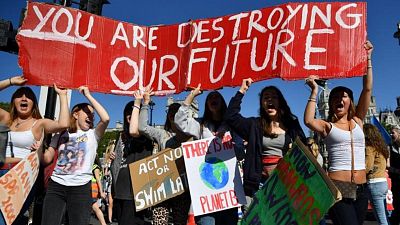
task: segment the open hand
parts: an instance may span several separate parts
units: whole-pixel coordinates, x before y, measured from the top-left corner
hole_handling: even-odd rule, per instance
[[[19,86],[23,85],[27,82],[27,78],[26,80],[23,76],[13,76],[15,77],[11,77],[10,80],[10,85],[15,85]]]

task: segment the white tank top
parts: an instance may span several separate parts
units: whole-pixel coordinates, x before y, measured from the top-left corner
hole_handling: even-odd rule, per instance
[[[31,147],[36,141],[32,132],[32,127],[36,124],[37,120],[33,123],[31,129],[24,131],[10,131],[9,134],[7,146],[6,151],[6,157],[24,158],[31,152]],[[14,156],[11,155],[11,144],[12,146],[12,151],[13,149]]]
[[[351,170],[351,161],[352,157],[351,142],[351,138],[350,131],[345,131],[336,127],[331,123],[332,128],[329,133],[325,139],[325,143],[327,148],[329,160],[329,172],[347,170]],[[365,137],[363,132],[360,126],[356,123],[356,124],[353,130],[352,129],[353,135],[354,157],[354,170],[365,170]]]

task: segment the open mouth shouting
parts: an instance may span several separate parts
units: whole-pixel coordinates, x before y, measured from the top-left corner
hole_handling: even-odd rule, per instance
[[[335,108],[335,109],[340,110],[342,111],[344,108],[344,104],[340,103],[338,103]]]
[[[90,129],[93,125],[93,123],[92,118],[91,120],[88,116],[85,120],[85,125],[89,127]]]
[[[276,109],[275,105],[270,102],[271,103],[267,103],[267,109],[269,110],[270,109],[274,109],[275,110]]]
[[[20,107],[21,111],[27,111],[28,109],[28,102],[24,101],[23,100],[20,104]]]

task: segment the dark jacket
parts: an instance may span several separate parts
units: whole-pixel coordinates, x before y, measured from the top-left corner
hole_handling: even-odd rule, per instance
[[[244,118],[240,113],[241,107],[241,102],[244,95],[240,92],[237,93],[230,101],[227,111],[224,118],[234,131],[245,140],[248,142],[246,154],[243,168],[244,176],[244,188],[246,195],[251,196],[258,190],[261,180],[263,167],[262,160],[262,152],[263,148],[262,144],[263,132],[259,117]],[[294,119],[292,128],[287,131],[293,142],[297,136],[305,143],[305,135],[297,119]]]

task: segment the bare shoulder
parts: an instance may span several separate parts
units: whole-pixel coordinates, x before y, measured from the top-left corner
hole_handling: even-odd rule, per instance
[[[353,119],[362,129],[363,127],[363,120],[362,120],[359,118],[355,116],[354,115]]]

